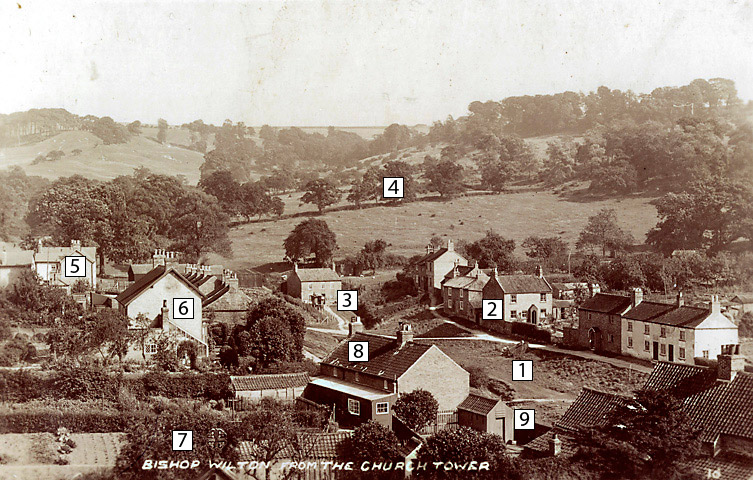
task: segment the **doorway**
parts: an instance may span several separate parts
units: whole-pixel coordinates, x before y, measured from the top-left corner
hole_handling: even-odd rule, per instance
[[[671,344],[669,344],[668,347],[668,361],[673,362],[674,360],[674,346]]]
[[[657,342],[653,342],[653,360],[659,360],[659,343]]]

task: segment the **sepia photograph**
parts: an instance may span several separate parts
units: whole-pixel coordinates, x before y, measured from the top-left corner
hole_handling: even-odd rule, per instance
[[[3,0],[0,11],[0,480],[753,480],[753,0]]]

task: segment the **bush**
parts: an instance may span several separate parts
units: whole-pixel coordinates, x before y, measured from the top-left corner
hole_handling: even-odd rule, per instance
[[[483,389],[487,388],[489,384],[490,379],[486,372],[482,367],[474,365],[466,368],[470,375],[469,376],[470,386],[474,388]]]
[[[738,325],[739,332],[739,336],[748,338],[753,337],[753,312],[748,312],[741,315]]]
[[[551,334],[549,331],[540,329],[532,324],[520,322],[513,322],[511,326],[511,332],[514,334],[526,337],[533,340],[545,343],[551,343]]]

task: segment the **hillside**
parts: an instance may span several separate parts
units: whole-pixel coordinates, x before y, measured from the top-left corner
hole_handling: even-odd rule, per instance
[[[180,174],[185,175],[189,183],[195,184],[199,178],[199,168],[203,161],[203,154],[183,148],[160,144],[144,135],[134,136],[127,142],[122,144],[104,145],[101,139],[91,133],[83,131],[66,131],[34,144],[0,149],[0,168],[16,165],[22,166],[28,175],[38,175],[50,179],[77,174],[90,178],[108,180],[120,175],[130,175],[138,166],[144,166],[157,173],[172,175]],[[45,155],[52,150],[61,150],[66,153],[59,161],[30,165],[38,155]],[[74,154],[74,149],[80,149],[82,153]]]
[[[656,211],[649,197],[632,197],[584,202],[572,201],[548,191],[527,191],[499,195],[466,196],[445,202],[429,200],[391,207],[381,207],[325,212],[321,217],[337,235],[339,250],[336,254],[338,258],[357,253],[367,241],[380,238],[391,244],[390,252],[408,256],[421,253],[431,236],[438,235],[447,238],[474,240],[484,235],[486,230],[493,229],[505,237],[515,240],[521,256],[520,243],[530,235],[550,236],[559,235],[573,246],[589,217],[603,208],[617,209],[620,224],[642,243],[647,232],[657,221]],[[233,270],[281,261],[284,255],[283,241],[296,225],[307,217],[299,216],[274,222],[266,221],[238,226],[231,230],[234,258],[221,260]],[[315,207],[308,205],[298,208],[298,195],[284,197],[287,213],[307,211],[315,215]]]

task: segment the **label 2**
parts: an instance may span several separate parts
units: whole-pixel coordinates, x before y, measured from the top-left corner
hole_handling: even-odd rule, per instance
[[[491,300],[484,299],[482,302],[482,320],[503,320],[503,302],[501,299],[497,300]]]

